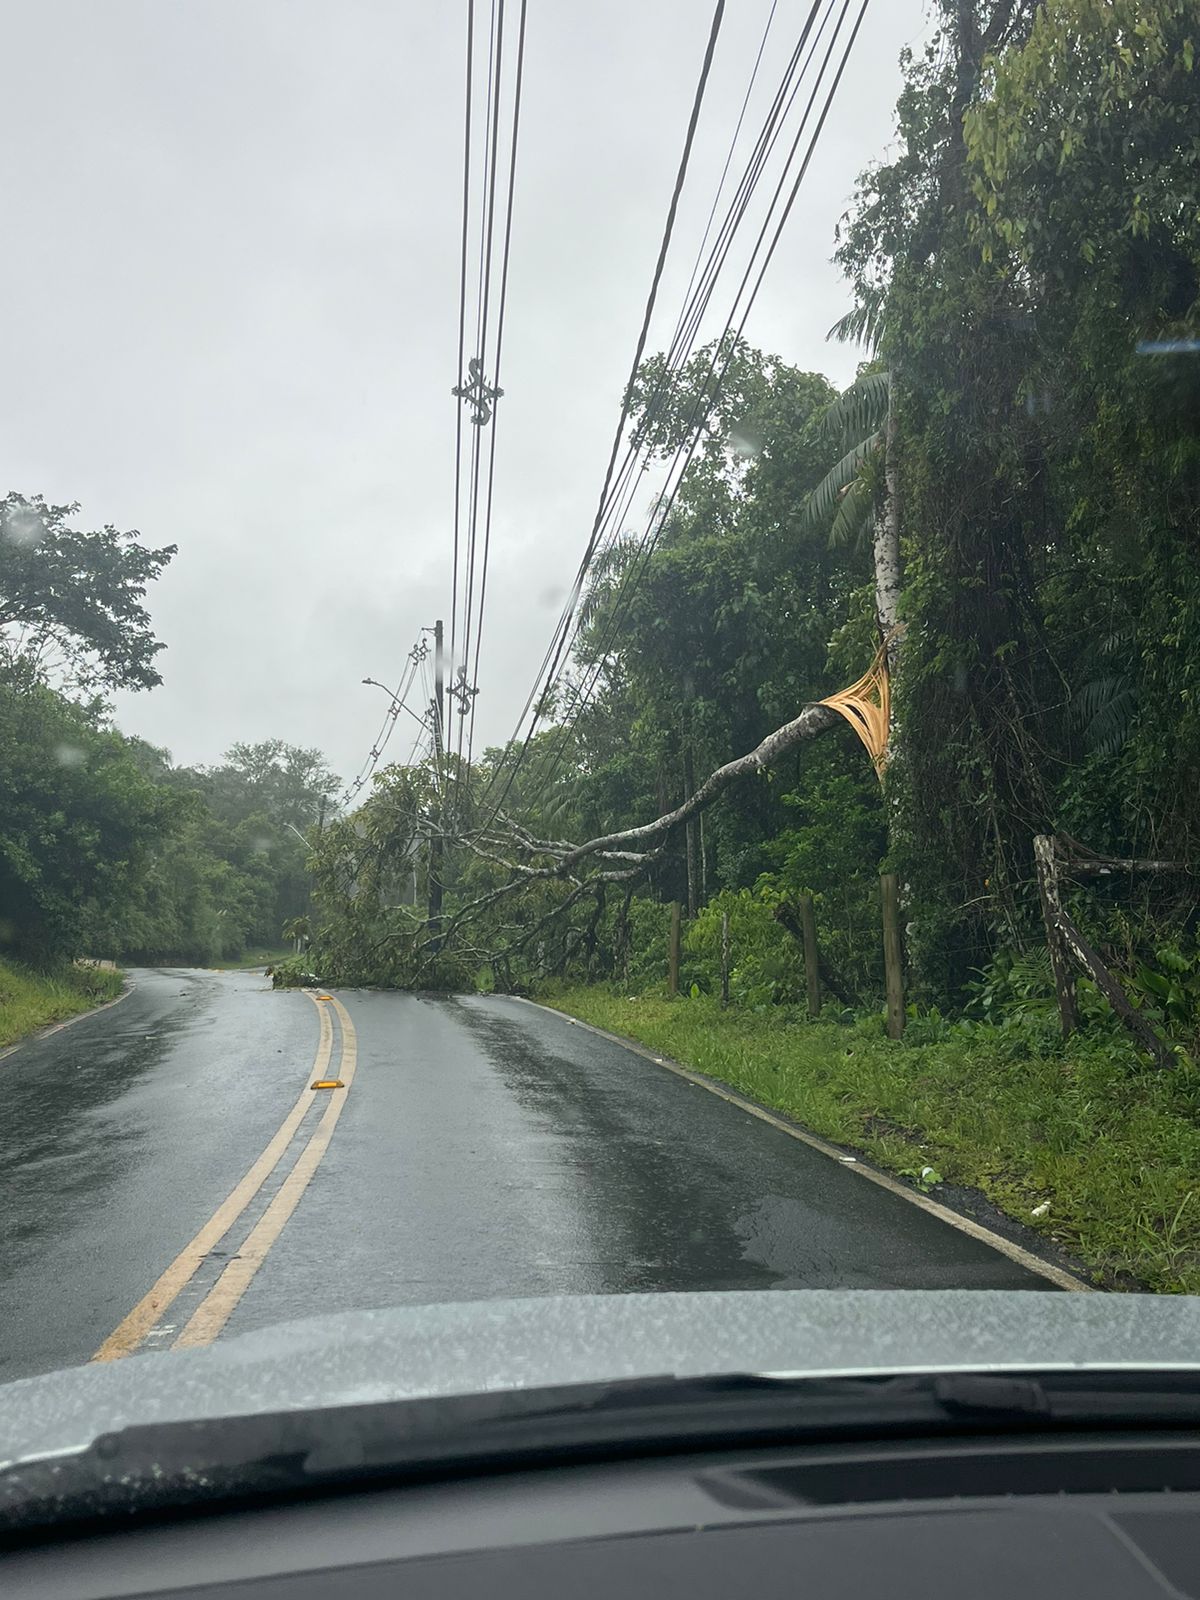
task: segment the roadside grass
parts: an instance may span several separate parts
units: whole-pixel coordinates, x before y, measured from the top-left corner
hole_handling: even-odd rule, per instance
[[[14,1043],[45,1025],[79,1014],[116,997],[122,990],[123,974],[116,969],[68,964],[51,972],[40,972],[0,958],[0,1048]]]
[[[889,1042],[875,1017],[851,1023],[811,1022],[781,1007],[764,1012],[722,1011],[712,998],[624,997],[599,988],[549,988],[537,996],[542,1002],[614,1033],[626,1035],[777,1109],[821,1136],[862,1151],[879,1165],[919,1182],[922,1168],[931,1166],[936,1180],[978,1189],[1007,1214],[1050,1237],[1091,1269],[1095,1281],[1111,1288],[1200,1293],[1200,1079],[1188,1063],[1164,1072],[1145,1066],[1121,1041],[1108,1036],[1070,1042],[1005,1027],[939,1025],[944,1037],[923,1038],[920,1018],[910,1029],[911,1041]]]

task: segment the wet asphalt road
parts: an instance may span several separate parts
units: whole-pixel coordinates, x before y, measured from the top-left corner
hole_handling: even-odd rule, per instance
[[[577,1026],[514,1000],[341,992],[357,1032],[358,1070],[321,1164],[228,1322],[223,1337],[299,1316],[396,1304],[576,1293],[753,1288],[1047,1288],[1047,1283],[1007,1258],[713,1095]],[[0,1381],[86,1361],[234,1188],[277,1129],[311,1074],[318,1033],[318,1011],[303,993],[273,992],[262,974],[174,970],[140,971],[126,1000],[0,1059]]]

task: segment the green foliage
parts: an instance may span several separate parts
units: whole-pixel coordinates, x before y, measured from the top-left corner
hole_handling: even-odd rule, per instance
[[[629,393],[634,426],[659,462],[696,447],[678,496],[649,539],[621,529],[593,568],[571,673],[552,692],[504,808],[536,839],[582,839],[645,823],[675,808],[707,774],[864,672],[877,646],[869,522],[887,508],[899,516],[906,630],[893,687],[893,742],[883,789],[847,726],[743,783],[662,844],[626,906],[624,882],[585,890],[542,860],[518,897],[500,845],[449,852],[445,870],[447,945],[437,981],[486,970],[499,988],[524,988],[542,976],[616,978],[643,992],[664,983],[669,902],[691,905],[681,986],[714,992],[716,908],[734,909],[738,1002],[789,1005],[799,994],[796,942],[770,912],[813,895],[823,958],[850,1006],[878,1007],[882,984],[877,873],[884,864],[901,876],[914,1034],[931,1039],[1005,1020],[993,1033],[1005,1060],[1052,1047],[1056,1026],[1030,848],[1036,832],[1066,832],[1103,854],[1200,860],[1200,577],[1200,361],[1145,353],[1146,341],[1196,338],[1200,316],[1194,8],[1185,0],[938,0],[939,29],[919,58],[906,54],[893,151],[862,178],[836,247],[856,301],[834,334],[860,341],[868,360],[846,392],[740,340],[706,348],[673,375],[661,353],[644,362]],[[428,775],[390,775],[356,816],[333,827],[319,849],[317,943],[336,973],[420,984],[435,972],[423,918],[429,838],[441,820]],[[1071,910],[1150,1016],[1190,1043],[1195,1027],[1187,985],[1155,952],[1192,949],[1196,921],[1187,877],[1152,890],[1130,880],[1071,893]],[[473,782],[450,773],[451,825],[468,832],[500,752],[490,752]],[[1104,1001],[1084,982],[1080,1003],[1098,1038],[1109,1025]]]
[[[1164,1026],[1174,1037],[1194,1040],[1200,1025],[1200,954],[1194,949],[1184,952],[1175,943],[1159,945],[1155,952],[1153,965],[1144,961],[1138,963],[1131,986],[1135,996],[1140,999],[1149,1019]]]
[[[1039,936],[1029,844],[1033,833],[1063,828],[1101,852],[1194,858],[1200,842],[1200,743],[1194,642],[1200,614],[1194,563],[1179,560],[1200,535],[1200,371],[1193,357],[1145,357],[1141,341],[1196,333],[1200,243],[1196,222],[1194,11],[1184,0],[1060,0],[1011,8],[981,3],[953,12],[923,58],[907,62],[896,157],[867,174],[840,237],[839,257],[856,287],[859,328],[871,330],[894,378],[900,506],[907,564],[904,610],[909,623],[895,703],[902,737],[889,777],[892,857],[908,885],[909,945],[923,995],[955,1004],[971,976],[998,948],[1024,949]]]
[[[111,527],[84,533],[69,525],[76,508],[10,494],[0,504],[0,951],[39,964],[57,964],[84,952],[143,961],[217,961],[238,957],[249,943],[274,947],[284,921],[308,913],[310,896],[305,829],[318,825],[339,784],[319,753],[272,741],[232,747],[221,765],[205,771],[174,767],[167,752],[113,730],[101,698],[68,698],[110,689],[148,687],[160,682],[154,663],[158,650],[142,598],[174,553],[174,547],[153,550]]]
[[[273,963],[271,973],[273,988],[295,988],[306,987],[320,982],[320,976],[313,969],[313,963],[306,954],[287,956]]]
[[[0,503],[0,663],[11,676],[19,667],[31,678],[90,693],[103,688],[148,688],[161,681],[154,659],[163,646],[153,639],[143,600],[146,589],[175,555],[175,546],[152,550],[140,545],[137,532],[119,532],[112,526],[85,533],[69,525],[78,505],[50,506],[41,498],[9,493]]]
[[[66,964],[38,971],[0,957],[0,1048],[10,1045],[43,1026],[71,1017],[117,997],[121,992],[123,981],[121,972],[107,968]]]
[[[292,788],[281,803],[270,773],[239,773],[236,785],[223,767],[219,789],[203,773],[171,767],[165,754],[106,727],[100,714],[22,676],[17,682],[0,677],[0,949],[32,963],[59,963],[78,954],[106,955],[139,962],[172,961],[212,964],[239,955],[251,942],[273,948],[286,918],[308,910],[307,847],[282,818],[304,814],[304,804]],[[329,777],[321,764],[310,782],[307,811],[315,817]]]
[[[88,711],[40,685],[16,686],[0,677],[0,951],[40,965],[100,951],[92,948],[108,919],[128,907],[133,888],[153,846],[166,833],[169,797],[146,778],[119,734],[102,729]]]
[[[698,960],[689,966],[689,972],[697,973],[704,992],[719,993],[723,916],[728,916],[730,955],[730,1001],[754,1008],[797,1000],[803,992],[803,968],[796,942],[788,937],[773,914],[776,899],[766,891],[742,890],[719,893],[689,927],[684,941],[687,951]]]

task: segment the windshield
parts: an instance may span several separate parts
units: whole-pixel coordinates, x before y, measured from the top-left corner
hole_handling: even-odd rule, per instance
[[[9,213],[0,280],[8,395],[0,524],[0,1383],[87,1368],[131,1398],[174,1362],[198,1380],[244,1335],[263,1336],[315,1403],[339,1400],[330,1350],[399,1309],[457,1306],[485,1389],[491,1308],[533,1301],[546,1351],[590,1327],[586,1302],[560,1325],[561,1297],[620,1297],[593,1339],[617,1360],[643,1295],[727,1291],[984,1291],[1076,1297],[1200,1292],[1196,863],[1200,858],[1200,226],[1197,215],[1197,14],[1188,0],[626,0],[601,6],[513,0],[44,3],[11,14],[1,145]],[[938,1361],[992,1327],[991,1301],[965,1299],[942,1329]],[[774,1365],[854,1364],[824,1332]],[[896,1365],[929,1366],[915,1312]]]

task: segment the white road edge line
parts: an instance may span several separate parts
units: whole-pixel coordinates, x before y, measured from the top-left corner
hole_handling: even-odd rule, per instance
[[[988,1245],[1026,1269],[1071,1292],[1095,1292],[1093,1287],[972,1219],[964,1217],[857,1158],[852,1164],[845,1161],[844,1151],[723,1084],[631,1040],[522,996],[506,996],[602,1037],[708,1091],[840,1164],[843,1169],[865,1178],[964,1233]]]

